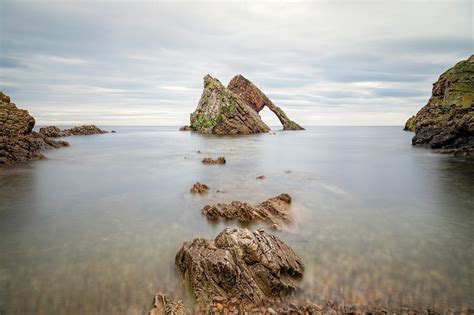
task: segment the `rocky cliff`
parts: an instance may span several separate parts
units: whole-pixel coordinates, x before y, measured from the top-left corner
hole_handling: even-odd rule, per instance
[[[192,113],[190,118],[192,130],[204,133],[221,134],[246,134],[268,132],[270,129],[261,119],[259,115],[253,108],[222,85],[220,81],[207,74],[204,78],[204,90],[196,110]]]
[[[289,119],[282,109],[274,104],[262,91],[249,80],[239,74],[239,75],[234,76],[228,85],[228,89],[246,102],[251,106],[258,112],[259,112],[266,106],[277,116],[284,128],[284,130],[305,130],[300,125]]]
[[[470,58],[459,62],[454,66],[443,73],[433,85],[432,94],[427,104],[414,116],[408,119],[405,125],[405,130],[415,131],[415,135],[412,140],[412,145],[428,145],[434,149],[440,149],[441,152],[464,156],[471,159],[474,158],[474,54]]]
[[[0,91],[0,167],[23,161],[43,159],[42,150],[49,148],[55,148],[68,145],[68,143],[63,141],[56,141],[38,133],[32,131],[35,124],[34,118],[25,110],[17,108],[15,104],[11,102],[9,97]]]

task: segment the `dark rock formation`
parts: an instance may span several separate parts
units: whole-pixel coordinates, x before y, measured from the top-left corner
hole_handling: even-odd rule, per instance
[[[55,141],[43,135],[32,131],[35,124],[35,120],[26,110],[18,109],[14,103],[10,103],[10,98],[2,92],[0,92],[0,167],[18,162],[33,160],[45,159],[42,150],[49,148],[56,148],[69,145],[64,141]]]
[[[198,238],[190,242],[185,242],[176,256],[175,261],[177,271],[192,290],[199,305],[206,305],[212,301],[218,296],[225,300],[232,300],[246,303],[259,304],[270,298],[285,297],[298,288],[298,280],[302,277],[304,266],[300,258],[295,254],[291,248],[275,236],[267,234],[261,230],[253,232],[246,229],[235,229],[227,228],[213,240]]]
[[[453,67],[449,69],[440,76],[437,82],[433,83],[432,95],[427,104],[414,116],[407,120],[405,130],[416,131],[412,141],[412,145],[428,145],[434,149],[441,149],[440,152],[461,155],[471,159],[474,158],[474,54],[469,59],[459,62]]]
[[[265,106],[269,108],[277,116],[284,128],[284,130],[305,130],[303,128],[293,121],[291,121],[283,111],[282,109],[277,106],[256,86],[249,80],[239,74],[233,77],[229,83],[227,88],[240,98],[242,99],[255,109],[259,113]]]
[[[209,219],[213,220],[222,219],[233,219],[245,224],[259,222],[263,222],[271,224],[273,228],[280,229],[283,225],[292,221],[289,212],[291,203],[291,199],[290,195],[284,193],[269,199],[261,203],[255,207],[246,202],[234,201],[228,204],[222,203],[215,205],[207,205],[202,209],[202,213]]]
[[[267,178],[263,175],[260,175],[256,177],[256,179],[261,180],[263,180]]]
[[[207,164],[225,164],[226,162],[225,157],[218,157],[217,159],[213,159],[208,157],[202,160],[202,163]]]
[[[190,127],[194,130],[203,133],[209,133],[221,135],[226,134],[247,134],[268,132],[270,129],[261,119],[258,113],[244,101],[239,98],[221,84],[220,81],[207,74],[204,78],[204,90],[196,110],[191,114],[190,119],[191,123]]]
[[[186,125],[181,127],[180,126],[179,131],[191,131],[193,130],[190,126]]]
[[[196,182],[190,190],[190,192],[196,194],[200,194],[207,193],[209,189],[210,188],[206,185],[199,182]]]
[[[101,129],[94,125],[84,125],[80,126],[67,129],[62,130],[56,126],[52,126],[40,128],[39,133],[45,136],[50,137],[60,137],[78,135],[86,135],[103,134],[108,132]]]

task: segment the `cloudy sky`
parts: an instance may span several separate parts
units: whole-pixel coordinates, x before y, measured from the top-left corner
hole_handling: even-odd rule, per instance
[[[40,124],[69,125],[83,123],[96,123],[102,125],[181,125],[186,123],[197,104],[202,91],[202,77],[208,73],[218,78],[226,85],[234,74],[243,74],[258,86],[294,120],[304,125],[402,125],[406,119],[426,103],[431,91],[431,85],[443,71],[474,52],[473,1],[302,1],[262,1],[194,1],[101,1],[36,1],[22,2],[0,0],[0,87],[21,107],[29,110]],[[262,111],[263,119],[271,125],[279,124],[269,111]]]

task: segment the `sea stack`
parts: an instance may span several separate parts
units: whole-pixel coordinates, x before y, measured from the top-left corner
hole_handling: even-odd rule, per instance
[[[259,113],[265,106],[276,114],[283,126],[284,130],[304,130],[301,126],[289,119],[282,109],[277,106],[257,87],[250,81],[241,75],[236,75],[230,82],[227,88],[223,86],[219,80],[208,75],[204,76],[204,90],[196,110],[191,115],[190,122],[190,126],[184,126],[180,128],[181,132],[190,130],[205,133],[221,135],[230,134],[240,134],[267,133],[270,129],[262,120]]]
[[[433,85],[432,94],[427,104],[414,116],[408,119],[404,129],[414,131],[415,135],[412,140],[412,145],[428,145],[433,149],[441,149],[440,152],[464,156],[469,159],[474,159],[474,55],[472,55],[466,60],[460,61],[454,66],[443,73]]]

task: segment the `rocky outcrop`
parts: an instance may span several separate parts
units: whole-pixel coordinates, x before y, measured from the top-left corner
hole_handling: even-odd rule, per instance
[[[153,303],[153,309],[147,314],[152,315],[183,315],[191,313],[186,309],[184,303],[180,300],[174,300],[165,294],[159,293],[155,295]]]
[[[243,224],[263,222],[270,224],[273,228],[280,229],[284,224],[291,223],[291,218],[289,214],[291,199],[290,195],[284,193],[269,199],[261,203],[255,207],[246,202],[237,201],[233,201],[229,204],[221,203],[214,205],[207,205],[202,209],[202,213],[209,219],[213,220],[224,219],[229,219],[236,220]]]
[[[69,145],[64,141],[55,141],[41,134],[32,131],[35,124],[34,118],[25,110],[17,108],[15,104],[10,102],[10,98],[2,92],[0,92],[0,166],[10,165],[19,162],[44,159],[44,155],[42,154],[42,150],[50,148],[56,148]]]
[[[289,119],[282,109],[274,104],[262,91],[249,80],[243,76],[239,74],[232,78],[228,85],[228,89],[251,106],[259,113],[265,106],[269,108],[278,118],[283,126],[284,130],[305,130],[300,125]]]
[[[190,190],[191,193],[196,194],[203,194],[208,192],[209,188],[208,186],[199,182],[196,182]]]
[[[180,126],[179,131],[190,131],[194,130],[190,127],[191,126],[185,125],[181,127]]]
[[[220,81],[207,74],[204,78],[204,90],[196,110],[190,115],[190,127],[194,130],[203,133],[209,133],[221,135],[226,134],[247,134],[268,132],[270,129],[261,119],[258,113],[250,106],[222,85]]]
[[[175,258],[176,269],[193,291],[198,304],[206,305],[218,296],[225,300],[232,300],[246,303],[259,304],[270,298],[285,297],[299,287],[298,283],[304,272],[304,266],[301,260],[291,248],[274,235],[270,235],[261,230],[252,232],[246,229],[235,229],[227,228],[213,240],[198,238],[190,242],[185,242]]]
[[[432,94],[427,104],[414,116],[407,120],[405,130],[415,131],[415,135],[412,140],[412,145],[428,145],[434,149],[441,149],[440,152],[461,155],[471,159],[474,158],[474,54],[469,59],[458,62],[455,66],[449,69],[440,76],[437,82],[433,83]]]
[[[101,129],[94,125],[84,125],[62,130],[56,126],[52,126],[40,128],[39,133],[45,136],[50,137],[60,137],[78,135],[86,135],[103,134],[108,132]]]
[[[213,159],[209,157],[205,158],[202,161],[203,164],[225,164],[226,162],[225,157],[219,157],[215,159]]]

